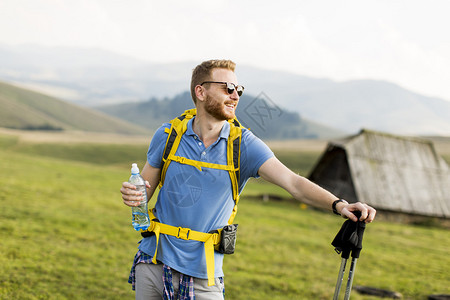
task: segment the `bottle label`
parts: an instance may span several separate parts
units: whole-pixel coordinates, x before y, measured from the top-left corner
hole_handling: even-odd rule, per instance
[[[150,219],[149,219],[147,203],[146,198],[147,200],[146,193],[146,189],[145,185],[136,185],[136,191],[141,191],[144,198],[144,199],[139,206],[133,207],[132,208],[132,225],[136,231],[143,230],[147,229],[149,227],[150,223]]]

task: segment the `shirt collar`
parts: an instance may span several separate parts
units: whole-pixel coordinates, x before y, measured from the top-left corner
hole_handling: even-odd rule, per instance
[[[230,126],[229,122],[224,122],[224,124],[221,130],[219,135],[219,139],[222,138],[228,140],[228,139],[230,132]],[[194,132],[192,127],[193,121],[195,118],[195,117],[188,121],[187,125],[187,129],[185,134],[192,136],[196,136],[198,137],[196,133]]]

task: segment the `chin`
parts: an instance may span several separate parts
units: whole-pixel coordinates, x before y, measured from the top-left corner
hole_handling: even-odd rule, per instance
[[[235,113],[235,109],[234,108],[231,112],[226,106],[223,111],[223,114],[226,116],[227,120],[230,119],[232,119],[236,117]]]
[[[225,113],[224,114],[224,115],[226,119],[226,120],[233,119],[236,117],[235,114],[235,112],[229,113],[231,112],[227,112]]]

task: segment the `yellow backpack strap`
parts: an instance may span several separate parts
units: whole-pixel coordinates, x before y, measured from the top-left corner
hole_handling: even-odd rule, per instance
[[[228,139],[227,148],[227,164],[231,169],[229,173],[232,185],[233,198],[235,203],[232,213],[228,221],[229,225],[233,224],[234,219],[237,213],[237,205],[239,201],[239,190],[240,168],[240,148],[242,137],[242,128],[237,119],[229,120],[230,124],[230,135]]]
[[[187,129],[187,122],[191,119],[196,115],[196,109],[191,109],[186,111],[180,116],[176,118],[171,121],[171,127],[166,129],[168,135],[165,146],[162,158],[162,165],[161,170],[159,187],[161,188],[163,186],[166,172],[172,159],[167,159],[170,157],[174,157],[179,145],[182,136]]]

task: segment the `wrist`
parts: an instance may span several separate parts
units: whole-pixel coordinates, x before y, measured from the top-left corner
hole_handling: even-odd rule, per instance
[[[348,205],[348,202],[342,199],[337,199],[332,203],[332,207],[333,213],[337,215],[341,215],[342,210],[344,206]]]

